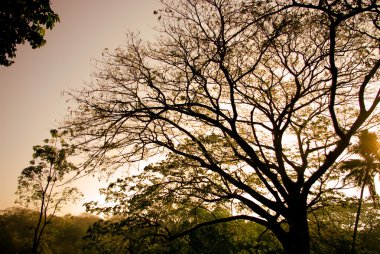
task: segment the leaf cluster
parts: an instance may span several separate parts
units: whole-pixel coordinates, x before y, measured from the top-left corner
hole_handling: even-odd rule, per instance
[[[45,209],[51,209],[54,211],[70,200],[75,200],[81,196],[79,190],[74,187],[64,186],[68,176],[76,173],[78,169],[75,164],[67,159],[75,154],[75,150],[74,146],[68,144],[64,139],[65,132],[60,133],[56,130],[51,130],[51,139],[45,139],[43,145],[38,145],[33,147],[33,158],[30,162],[30,166],[23,169],[18,179],[18,186],[16,194],[18,195],[17,203],[28,206],[39,207],[42,205]]]
[[[16,54],[16,48],[17,44],[24,44],[27,40],[33,49],[43,46],[46,42],[44,38],[46,29],[52,29],[55,23],[59,22],[59,17],[51,8],[51,4],[49,0],[38,0],[34,1],[16,0],[0,0],[0,65],[8,66],[13,63],[12,58],[15,58]]]

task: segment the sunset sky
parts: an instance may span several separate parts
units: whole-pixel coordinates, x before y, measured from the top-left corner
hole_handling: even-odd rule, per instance
[[[160,7],[159,0],[52,0],[52,9],[59,14],[61,21],[51,31],[47,31],[47,44],[41,48],[34,50],[28,45],[19,47],[15,63],[10,67],[0,67],[0,114],[1,118],[0,133],[1,144],[0,149],[0,210],[14,205],[17,178],[23,168],[27,167],[33,153],[32,147],[41,143],[43,139],[48,138],[50,129],[56,128],[66,113],[66,97],[62,97],[62,91],[80,88],[86,82],[90,81],[96,59],[100,59],[102,50],[106,48],[112,49],[122,44],[126,31],[141,32],[141,37],[148,39],[153,37],[153,29],[157,22],[157,18],[152,12]],[[80,186],[88,200],[97,195],[98,181],[95,177],[81,182]],[[85,210],[78,205],[67,212],[77,213]]]

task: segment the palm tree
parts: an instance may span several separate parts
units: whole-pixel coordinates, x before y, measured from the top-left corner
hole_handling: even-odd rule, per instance
[[[358,134],[359,142],[353,148],[355,153],[361,157],[358,159],[353,159],[344,161],[341,168],[348,173],[345,177],[345,181],[349,180],[354,182],[358,186],[361,188],[359,202],[355,221],[353,237],[352,244],[352,253],[354,254],[355,250],[356,239],[358,227],[363,200],[363,196],[365,188],[368,188],[369,192],[369,195],[373,202],[374,207],[377,208],[378,204],[378,196],[375,189],[375,175],[380,172],[380,153],[379,149],[380,147],[380,143],[377,139],[376,134],[372,133],[367,130],[364,130]]]

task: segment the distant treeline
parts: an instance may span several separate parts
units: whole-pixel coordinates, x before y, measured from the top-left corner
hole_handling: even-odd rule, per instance
[[[46,227],[46,231],[44,235],[43,248],[43,254],[59,254],[61,253],[70,254],[82,253],[82,249],[84,245],[82,238],[90,225],[99,220],[99,217],[86,214],[76,216],[66,215],[61,217],[57,216],[53,219],[51,224]],[[21,208],[10,208],[0,212],[0,253],[5,254],[17,254],[30,254],[32,246],[34,233],[33,229],[36,224],[36,221],[38,217],[38,212]]]
[[[123,222],[126,218],[115,218],[105,221],[96,216],[85,214],[77,216],[66,215],[61,217],[55,217],[47,227],[43,242],[42,253],[47,254],[101,253],[144,253],[215,254],[219,253],[232,254],[283,253],[281,245],[270,232],[263,227],[252,222],[236,221],[204,227],[185,236],[168,242],[160,241],[145,238],[150,229],[144,227],[131,229],[124,226]],[[350,245],[352,234],[351,223],[354,210],[349,206],[337,206],[332,209],[322,209],[313,213],[310,218],[312,246],[312,253],[325,254],[350,253]],[[39,213],[27,209],[17,208],[10,208],[0,212],[0,253],[4,254],[11,253],[30,253],[33,239],[33,228]],[[380,224],[377,211],[367,207],[363,217],[363,222],[359,236],[359,242],[356,254],[362,253],[371,254],[380,253],[379,237],[380,233]],[[213,211],[214,215],[223,217],[227,215],[228,211],[220,208]],[[184,218],[178,221],[178,225],[170,225],[178,227],[189,222]],[[207,221],[209,214],[198,214]]]

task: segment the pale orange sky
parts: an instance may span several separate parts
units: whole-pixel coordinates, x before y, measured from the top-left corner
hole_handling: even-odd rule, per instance
[[[0,210],[14,205],[17,178],[23,168],[27,167],[32,155],[32,146],[41,144],[42,140],[49,137],[49,130],[57,127],[57,123],[62,120],[66,112],[66,98],[61,96],[61,91],[76,88],[80,88],[84,82],[89,82],[95,60],[101,58],[101,53],[104,48],[112,49],[123,43],[125,33],[129,31],[140,31],[143,38],[153,38],[153,28],[157,23],[157,18],[152,12],[160,7],[159,0],[51,0],[53,10],[59,14],[61,21],[51,31],[47,31],[47,44],[39,49],[33,50],[28,46],[20,46],[14,63],[11,67],[0,67],[0,142]],[[88,179],[80,183],[89,201],[90,196],[96,196],[97,179]],[[78,205],[70,212],[77,213],[84,210]]]

